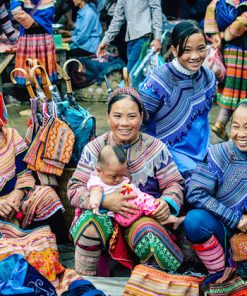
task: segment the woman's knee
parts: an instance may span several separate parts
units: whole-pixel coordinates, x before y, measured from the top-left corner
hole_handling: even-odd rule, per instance
[[[96,227],[92,224],[90,224],[84,231],[82,234],[85,236],[92,238],[96,238],[96,239],[100,238],[99,234],[96,229]]]
[[[204,242],[210,238],[213,234],[220,239],[224,232],[224,228],[221,222],[214,216],[209,212],[205,210],[201,209],[195,209],[188,212],[184,221],[184,227],[186,235],[189,241],[193,243],[200,243]]]

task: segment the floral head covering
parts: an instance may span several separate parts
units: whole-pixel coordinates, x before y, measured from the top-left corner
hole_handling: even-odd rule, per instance
[[[138,101],[142,104],[141,96],[140,95],[136,89],[129,87],[121,87],[123,88],[118,88],[116,89],[109,95],[108,100],[108,104],[109,104],[113,97],[117,96],[118,95],[128,95],[132,96]]]
[[[2,93],[0,93],[0,128],[7,123],[7,119],[8,115],[7,116],[7,111],[3,98]]]

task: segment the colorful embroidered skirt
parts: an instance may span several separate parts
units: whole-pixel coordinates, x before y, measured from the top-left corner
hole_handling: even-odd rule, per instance
[[[153,256],[160,267],[160,268],[172,271],[176,271],[181,264],[183,260],[183,255],[181,251],[171,239],[166,229],[155,220],[151,218],[147,217],[143,217],[136,221],[132,225],[126,232],[126,238],[128,243],[130,247],[140,259],[141,263],[145,263]]]
[[[52,35],[46,33],[44,34],[39,34],[25,35],[20,37],[17,46],[16,61],[15,68],[21,68],[27,70],[25,61],[27,58],[36,59],[40,60],[44,66],[47,72],[52,83],[56,82],[58,80],[58,76],[56,62],[56,54],[54,41]],[[15,78],[18,84],[25,85],[25,78],[22,72],[17,71],[15,74]]]
[[[237,105],[241,99],[245,99],[247,96],[247,51],[233,45],[229,45],[224,48],[224,63],[226,67],[226,75],[224,88],[218,93],[217,98],[217,103],[222,107],[228,109],[234,110]]]
[[[91,224],[93,224],[99,234],[100,239],[101,237],[101,242],[104,247],[106,247],[106,243],[108,242],[110,238],[113,233],[114,228],[113,227],[113,223],[111,218],[105,214],[103,214],[100,216],[94,214],[89,210],[85,210],[87,211],[83,212],[73,226],[70,232],[73,238],[74,242],[75,245],[87,227]]]

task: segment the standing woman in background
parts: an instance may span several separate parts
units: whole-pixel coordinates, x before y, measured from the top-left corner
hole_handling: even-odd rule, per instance
[[[247,26],[247,0],[221,0],[217,1],[213,0],[208,6],[205,18],[204,33],[212,35],[212,46],[215,48],[222,48],[225,67],[226,67],[226,76],[223,89],[218,92],[217,101],[218,104],[221,108],[216,121],[215,125],[212,125],[212,130],[219,137],[227,141],[228,137],[225,128],[231,117],[232,113],[239,101],[247,97]]]
[[[14,19],[20,23],[20,37],[18,41],[15,67],[26,69],[25,58],[38,59],[43,63],[52,83],[56,82],[58,78],[56,63],[56,57],[55,46],[52,34],[53,34],[52,26],[55,9],[53,0],[25,0],[19,1],[15,0],[11,0],[10,7]],[[25,85],[25,76],[20,72],[16,72],[16,79],[18,84]]]

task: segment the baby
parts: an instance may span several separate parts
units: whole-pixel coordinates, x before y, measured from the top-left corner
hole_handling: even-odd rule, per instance
[[[125,152],[121,147],[117,146],[106,145],[101,151],[98,158],[98,163],[95,172],[90,175],[90,178],[87,184],[87,188],[90,193],[89,205],[94,214],[100,215],[103,212],[99,208],[102,201],[102,194],[106,195],[115,191],[118,189],[123,188],[122,194],[129,194],[132,192],[138,197],[131,199],[127,201],[139,207],[135,214],[128,214],[128,218],[125,217],[119,214],[113,214],[114,219],[121,225],[125,227],[128,227],[141,216],[152,216],[153,211],[158,207],[158,204],[153,196],[140,191],[134,184],[129,184],[130,180],[126,177],[127,173],[127,161]],[[176,217],[171,214],[163,224],[174,223],[174,228],[177,228],[184,219],[184,217]]]

